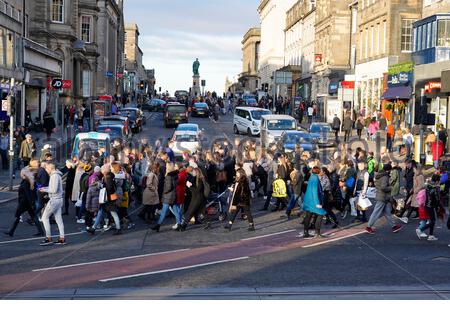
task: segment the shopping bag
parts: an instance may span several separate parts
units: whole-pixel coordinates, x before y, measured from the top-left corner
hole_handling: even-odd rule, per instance
[[[372,206],[372,204],[370,200],[366,197],[359,197],[357,205],[363,210],[363,211],[368,209],[368,208]]]
[[[101,188],[99,194],[99,203],[102,204],[106,203],[107,201],[107,197],[106,188]]]

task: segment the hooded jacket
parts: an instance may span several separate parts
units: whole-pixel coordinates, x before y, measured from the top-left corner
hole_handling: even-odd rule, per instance
[[[383,171],[378,174],[377,174],[375,178],[376,196],[376,201],[389,202],[391,198],[390,174],[390,173],[386,171]]]
[[[63,191],[62,178],[62,174],[59,170],[55,170],[50,176],[49,186],[44,188],[43,187],[44,192],[47,192],[50,200],[58,200],[63,199]]]

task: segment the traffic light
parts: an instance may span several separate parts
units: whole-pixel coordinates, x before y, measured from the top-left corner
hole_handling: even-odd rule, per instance
[[[145,87],[145,85],[144,81],[140,81],[140,88],[142,91]]]
[[[270,84],[266,83],[264,85],[264,91],[267,93],[269,90],[269,85]]]

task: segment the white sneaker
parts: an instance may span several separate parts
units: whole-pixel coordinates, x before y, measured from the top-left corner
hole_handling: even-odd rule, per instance
[[[107,231],[111,229],[111,226],[107,225],[104,225],[103,228],[104,231]]]
[[[402,217],[398,219],[404,223],[404,224],[408,224],[409,219],[406,217]]]
[[[418,228],[416,229],[416,233],[419,239],[427,238],[428,236]]]
[[[428,236],[428,239],[426,240],[431,241],[437,241],[438,239],[438,238],[432,235]]]
[[[85,220],[83,219],[78,219],[77,222],[77,224],[84,224],[85,222]]]
[[[263,199],[266,200],[267,198],[267,196],[264,196]]]
[[[176,230],[178,228],[178,224],[176,224],[172,226],[172,230]]]

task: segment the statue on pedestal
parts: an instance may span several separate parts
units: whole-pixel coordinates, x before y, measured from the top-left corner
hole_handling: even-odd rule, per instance
[[[200,63],[198,59],[198,57],[195,62],[194,60],[193,67],[193,72],[194,76],[199,76],[199,71]]]

